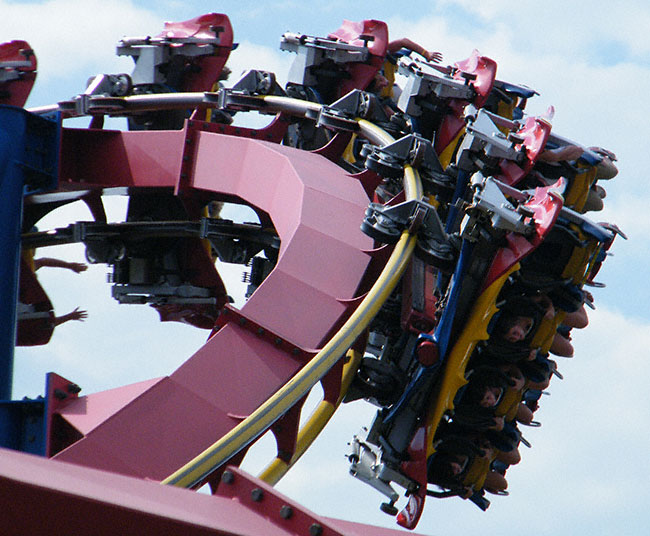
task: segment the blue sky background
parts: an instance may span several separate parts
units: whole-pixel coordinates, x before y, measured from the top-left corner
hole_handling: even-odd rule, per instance
[[[444,54],[445,64],[464,59],[476,48],[499,63],[497,78],[534,87],[541,95],[529,102],[528,113],[542,114],[550,104],[555,107],[554,131],[587,146],[601,145],[619,156],[619,177],[604,184],[608,194],[605,212],[591,214],[594,220],[616,222],[630,238],[627,242],[617,239],[611,257],[597,278],[608,286],[594,291],[597,309],[590,314],[590,327],[574,334],[576,358],[559,362],[565,381],[554,380],[537,415],[543,427],[524,431],[534,448],[522,448],[523,463],[509,471],[510,497],[495,497],[487,513],[460,499],[430,500],[417,532],[452,536],[478,530],[483,534],[575,535],[646,534],[650,518],[646,507],[650,412],[649,377],[650,318],[648,274],[650,219],[646,170],[650,77],[650,5],[643,1],[609,2],[455,1],[374,2],[256,2],[158,1],[96,0],[59,0],[23,2],[0,1],[0,40],[25,39],[35,48],[39,61],[39,78],[27,106],[38,106],[64,100],[84,90],[86,79],[97,73],[131,72],[130,60],[115,57],[115,45],[120,37],[159,33],[165,20],[184,20],[215,10],[229,15],[239,47],[230,57],[233,78],[246,67],[272,70],[282,81],[293,58],[278,49],[280,36],[285,30],[323,36],[339,27],[343,20],[381,19],[389,24],[391,38],[408,37]],[[144,306],[120,306],[111,300],[104,266],[99,265],[80,275],[54,270],[38,274],[60,314],[80,305],[89,311],[88,321],[60,326],[48,347],[17,350],[14,398],[42,394],[45,372],[53,370],[78,383],[89,393],[170,373],[203,343],[205,333],[185,326],[159,323],[155,312]],[[345,407],[315,446],[277,487],[320,514],[393,527],[393,519],[378,511],[381,495],[347,475],[346,444],[360,427],[369,424],[375,409],[362,402]],[[90,217],[87,211],[72,206],[42,224],[55,226]],[[43,250],[40,254],[83,261],[83,248],[71,246],[57,250]],[[254,473],[268,458],[261,447],[246,462]],[[236,292],[240,269],[227,276]],[[115,202],[114,213],[117,219],[121,205]]]

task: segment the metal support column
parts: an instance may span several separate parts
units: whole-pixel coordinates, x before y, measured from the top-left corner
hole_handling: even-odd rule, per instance
[[[18,283],[23,197],[26,193],[32,193],[40,188],[50,188],[55,184],[58,170],[58,151],[59,129],[57,123],[45,118],[35,116],[21,108],[9,106],[0,106],[0,400],[10,400],[12,392],[13,367],[17,317],[16,308],[18,296]]]
[[[3,107],[0,111],[0,400],[10,400],[12,391],[13,368],[16,327],[16,306],[18,295],[18,281],[20,250],[20,238],[22,215],[24,176],[17,162],[23,151],[26,125],[23,109]]]

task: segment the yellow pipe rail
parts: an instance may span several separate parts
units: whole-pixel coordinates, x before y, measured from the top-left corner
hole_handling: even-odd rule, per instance
[[[274,458],[257,477],[271,485],[275,485],[302,456],[315,440],[325,427],[340,405],[354,377],[362,356],[355,352],[351,351],[347,354],[350,359],[344,368],[340,392],[336,402],[334,403],[324,400],[320,402],[302,428],[298,432],[295,451],[291,459],[287,462],[279,457]],[[362,129],[367,137],[373,136],[375,141],[384,144],[390,143],[393,139],[384,131],[373,124],[357,118]],[[410,179],[406,181],[405,188],[418,188]],[[410,192],[410,198],[417,197],[415,190]],[[409,191],[405,194],[409,196]]]
[[[330,420],[340,405],[353,379],[362,358],[362,354],[351,349],[347,355],[349,359],[343,368],[341,385],[339,394],[335,403],[323,399],[314,410],[310,417],[300,429],[297,435],[295,451],[289,462],[278,457],[274,458],[257,477],[271,485],[275,485],[302,456],[312,444]]]
[[[347,351],[377,313],[385,301],[389,297],[410,261],[417,239],[404,230],[379,278],[359,306],[332,339],[291,379],[247,418],[211,446],[161,482],[181,487],[194,487],[207,478],[211,473],[254,441],[304,396],[322,379],[343,354]],[[417,172],[407,164],[404,175],[404,189],[407,200],[419,199],[422,195],[422,186]],[[358,120],[361,133],[375,143],[387,144],[394,140],[390,135],[368,121]],[[265,101],[280,108],[285,100],[293,113],[299,113],[302,101],[280,97],[261,97]],[[307,445],[310,432],[305,431],[302,441]],[[314,107],[314,103],[306,103],[309,110]],[[314,420],[321,421],[323,416],[318,414]]]

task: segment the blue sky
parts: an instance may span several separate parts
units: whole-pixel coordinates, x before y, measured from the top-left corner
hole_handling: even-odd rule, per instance
[[[261,68],[285,76],[293,57],[278,50],[280,35],[287,30],[320,36],[338,28],[343,19],[375,18],[388,22],[391,38],[408,37],[430,49],[441,51],[447,64],[466,58],[475,47],[498,63],[498,78],[531,86],[542,94],[530,102],[529,113],[543,113],[549,105],[555,106],[554,131],[587,146],[600,144],[619,155],[619,177],[604,185],[607,191],[606,210],[592,215],[593,220],[616,222],[631,239],[616,241],[611,257],[597,278],[608,286],[594,291],[597,309],[590,314],[591,326],[575,335],[576,358],[559,362],[565,381],[554,381],[538,415],[544,426],[526,433],[534,448],[522,451],[523,462],[509,472],[510,497],[495,498],[488,513],[458,499],[430,501],[418,528],[419,533],[454,535],[480,529],[483,534],[515,534],[525,530],[542,535],[605,534],[646,535],[650,516],[644,503],[650,467],[647,456],[650,397],[646,384],[650,371],[647,349],[650,345],[650,292],[645,269],[650,259],[650,191],[646,186],[647,95],[650,84],[650,5],[641,1],[627,1],[614,8],[609,2],[457,1],[418,1],[407,3],[376,1],[309,3],[289,1],[253,2],[160,1],[156,2],[117,0],[0,2],[0,39],[28,39],[39,59],[39,80],[27,106],[50,104],[83,91],[86,79],[94,74],[129,71],[130,65],[114,55],[116,41],[125,35],[156,34],[165,20],[184,20],[213,10],[229,14],[239,46],[228,61],[235,74],[246,68]],[[18,350],[14,397],[35,396],[42,392],[45,373],[51,369],[79,383],[89,393],[170,373],[199,346],[206,334],[184,326],[158,323],[154,312],[142,306],[119,306],[111,300],[103,266],[93,266],[82,275],[52,271],[39,275],[60,313],[80,305],[90,311],[87,322],[59,327],[48,347]],[[393,520],[377,510],[382,496],[347,475],[346,444],[361,426],[369,425],[374,409],[362,403],[346,407],[318,443],[277,487],[320,514],[393,527]],[[46,253],[83,261],[83,249],[72,247]],[[72,210],[58,214],[51,225],[65,225],[68,218],[89,218]],[[251,472],[261,466],[262,453],[248,461]]]

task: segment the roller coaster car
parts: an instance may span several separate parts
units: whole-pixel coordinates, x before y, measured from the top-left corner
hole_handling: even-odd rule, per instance
[[[324,38],[286,32],[282,37],[280,48],[297,54],[290,69],[286,90],[288,96],[309,101],[317,102],[329,106],[319,117],[310,117],[292,122],[285,144],[309,150],[320,148],[330,141],[332,135],[329,130],[317,127],[324,126],[338,127],[345,125],[356,126],[353,120],[356,116],[349,117],[349,103],[359,97],[350,98],[350,92],[367,89],[382,66],[388,48],[388,28],[384,22],[372,20],[353,22],[346,20],[340,28]],[[381,111],[376,98],[363,93],[363,118]],[[388,123],[388,118],[383,116],[383,121]],[[318,125],[313,121],[318,118]],[[358,107],[355,101],[354,108]]]
[[[433,452],[432,447],[436,430],[444,415],[453,409],[453,401],[459,388],[467,382],[464,375],[468,361],[478,342],[488,338],[487,328],[496,308],[497,297],[508,276],[519,267],[519,261],[537,247],[549,233],[561,209],[562,199],[553,188],[540,189],[532,196],[522,197],[507,209],[508,203],[486,202],[493,187],[501,194],[498,184],[492,178],[485,179],[475,194],[473,206],[468,209],[469,217],[463,228],[461,253],[451,283],[439,301],[440,315],[432,334],[404,334],[399,338],[383,332],[386,342],[379,354],[379,362],[391,360],[389,365],[369,367],[370,359],[361,371],[385,372],[381,380],[399,376],[393,369],[403,370],[401,377],[410,378],[398,400],[385,398],[391,403],[383,406],[367,434],[354,439],[353,452],[361,453],[352,457],[352,473],[384,493],[390,501],[381,507],[385,512],[396,513],[395,503],[399,495],[390,486],[391,481],[405,488],[410,501],[397,522],[412,529],[420,516],[427,492],[427,461]],[[475,501],[484,506],[483,496],[476,496]],[[517,215],[504,225],[509,215]],[[481,487],[475,481],[476,493]],[[503,218],[495,217],[501,211]]]
[[[200,217],[200,213],[185,208],[183,199],[164,192],[141,194],[134,190],[131,194],[126,222],[106,223],[102,204],[95,206],[95,212],[100,221],[75,223],[65,228],[23,235],[23,246],[29,248],[77,242],[85,243],[87,260],[92,263],[104,263],[112,266],[112,296],[121,303],[149,304],[159,312],[162,321],[176,321],[188,323],[203,329],[212,329],[221,309],[231,300],[215,267],[215,259],[244,266],[252,263],[248,289],[251,293],[263,281],[275,264],[280,241],[272,230],[263,230],[259,224],[238,224],[218,218]],[[25,268],[26,273],[21,278],[21,299],[24,304],[21,321],[20,344],[44,344],[41,339],[49,339],[52,329],[46,330],[52,307],[32,272]],[[29,221],[42,212],[51,210],[53,206],[28,205],[26,213]],[[37,317],[42,318],[37,326],[34,321]]]
[[[466,110],[467,132],[458,150],[457,164],[460,169],[469,172],[480,169],[484,175],[492,175],[501,182],[514,187],[533,167],[545,147],[551,128],[550,123],[541,117],[529,117],[523,125],[508,120],[482,109],[478,110],[472,106]],[[508,133],[502,133],[504,128]]]
[[[182,22],[167,22],[162,32],[156,36],[123,38],[118,45],[116,54],[131,56],[135,63],[135,68],[131,76],[134,93],[141,93],[178,91],[188,92],[209,91],[217,81],[233,46],[233,31],[228,17],[223,14],[210,13]]]
[[[505,285],[515,275],[517,280],[549,294],[558,310],[572,311],[582,303],[581,285],[597,265],[598,250],[609,247],[617,231],[604,226],[594,225],[584,217],[562,206],[556,191],[539,192],[536,221],[540,223],[535,237],[525,237],[512,232],[508,233],[509,246],[500,248],[495,255],[476,304],[470,311],[456,305],[455,316],[466,320],[454,337],[453,322],[447,321],[454,311],[453,284],[450,297],[441,301],[444,308],[433,338],[442,357],[435,367],[423,367],[411,374],[411,379],[399,401],[379,412],[367,437],[355,439],[355,449],[370,449],[365,459],[374,460],[376,471],[372,476],[366,467],[358,469],[353,461],[353,472],[364,480],[375,478],[383,482],[370,484],[385,492],[390,501],[382,506],[382,510],[395,514],[395,493],[390,486],[389,475],[396,471],[400,476],[391,480],[404,487],[410,502],[398,517],[398,523],[409,528],[414,527],[421,513],[426,495],[441,497],[460,495],[471,500],[484,510],[490,504],[483,495],[483,486],[494,456],[470,456],[462,451],[454,453],[465,460],[464,469],[450,481],[440,477],[434,466],[445,456],[445,449],[437,459],[438,450],[448,438],[458,434],[458,423],[467,429],[468,417],[472,422],[470,428],[476,429],[480,415],[476,413],[466,416],[462,408],[462,388],[470,377],[465,375],[470,358],[479,342],[489,339],[489,344],[480,347],[495,352],[499,360],[506,359],[505,348],[498,349],[492,342],[491,325],[499,301],[512,294],[511,284]],[[521,362],[523,374],[533,382],[548,376],[554,369],[542,351],[536,353],[535,361],[527,361],[532,348],[547,348],[558,323],[554,323],[552,335],[534,328],[517,353],[512,353],[513,362]],[[523,398],[522,390],[507,388],[494,410],[493,416],[504,416],[506,423],[513,422],[516,410]],[[486,434],[485,438],[496,450],[511,451],[522,438],[516,427],[509,424],[503,432]],[[455,287],[478,294],[464,278]],[[442,491],[427,490],[425,468],[429,482],[442,487]],[[537,311],[534,326],[540,325],[541,311]],[[498,362],[488,356],[482,363]],[[449,424],[450,420],[454,431],[449,433]],[[551,286],[544,285],[545,277]]]
[[[33,50],[26,41],[15,40],[10,42],[0,44],[0,103],[20,107],[24,105],[34,84],[36,77],[37,60]]]
[[[143,395],[83,430],[74,428],[76,406],[58,414],[61,440],[44,452],[80,464],[120,464],[142,477],[161,479],[221,431],[220,441],[161,482],[195,488],[208,481],[215,492],[234,482],[226,463],[239,463],[249,445],[267,429],[276,436],[278,455],[260,479],[276,482],[310,444],[313,432],[340,402],[364,398],[380,408],[369,430],[353,438],[350,472],[389,498],[380,508],[409,530],[417,525],[427,497],[462,496],[486,510],[485,490],[505,494],[489,480],[518,460],[500,458],[525,442],[516,426],[522,403],[534,405],[540,396],[525,392],[526,381],[544,382],[555,369],[547,351],[564,314],[579,307],[619,229],[593,223],[581,214],[600,156],[586,152],[570,174],[532,191],[522,179],[533,172],[543,148],[567,143],[551,136],[548,120],[529,117],[523,126],[515,120],[535,91],[495,80],[496,64],[477,53],[447,69],[403,58],[399,66],[410,82],[399,103],[412,118],[404,128],[392,124],[375,95],[365,92],[387,55],[387,25],[378,21],[349,22],[325,39],[285,33],[280,48],[297,53],[286,92],[309,103],[285,98],[272,73],[251,70],[231,89],[180,99],[173,114],[173,97],[142,99],[123,95],[214,89],[232,46],[232,31],[226,16],[211,14],[167,26],[159,37],[122,40],[118,52],[135,58],[134,75],[99,75],[72,108],[103,95],[123,106],[132,130],[178,129],[186,117],[203,118],[181,106],[221,107],[223,121],[189,121],[184,131],[121,137],[138,151],[166,136],[179,142],[178,166],[159,183],[148,163],[161,160],[166,147],[156,146],[155,158],[139,161],[134,171],[100,155],[117,155],[131,166],[130,153],[102,152],[112,134],[96,130],[64,132],[62,182],[52,201],[35,196],[25,204],[25,228],[56,207],[83,198],[96,220],[22,238],[24,248],[84,241],[89,261],[113,265],[113,296],[123,303],[149,303],[162,318],[214,329],[207,345],[170,377],[143,387],[157,407],[186,389],[197,395],[155,414],[153,429],[181,427],[182,444],[168,433],[170,458],[139,468],[144,441],[159,447],[159,437],[112,433],[108,443],[101,438],[108,421],[126,431],[142,418]],[[288,161],[311,164],[290,182],[278,171],[264,187],[240,177],[233,191],[213,182],[214,153],[238,169],[243,151],[256,177],[274,162],[285,171]],[[217,259],[251,265],[249,295],[267,278],[278,286],[263,285],[241,311],[227,305],[229,298],[213,262]],[[21,273],[19,314],[26,320],[49,322],[52,306],[32,273]],[[241,198],[256,209],[261,224],[236,224],[204,214],[212,198]],[[359,152],[367,181],[355,182],[321,155],[337,162],[353,133],[363,133],[368,141]],[[276,113],[282,128],[254,132],[223,125],[234,112],[253,109]],[[339,276],[301,264],[313,240],[315,228],[325,257],[344,267],[345,299],[332,283]],[[111,187],[128,188],[127,222],[107,223],[100,193]],[[233,403],[219,360],[231,360],[235,351],[244,383],[256,386]],[[370,263],[366,236],[348,238],[365,207],[368,196],[376,201],[367,208],[361,228],[372,240],[395,246],[387,262],[379,249]],[[299,425],[302,404],[315,381],[322,381],[324,400],[306,426]],[[0,85],[28,77],[36,62],[15,64],[0,59]],[[514,342],[504,335],[508,317],[523,317],[527,333]],[[301,298],[282,302],[292,322],[274,317],[279,299],[290,285]],[[290,126],[285,145],[315,150],[315,155],[235,137],[280,140]],[[59,378],[60,398],[77,395],[78,386]],[[52,329],[40,327],[27,344],[44,344]],[[292,237],[294,249],[279,258],[279,236]],[[357,298],[383,262],[383,271],[364,299]],[[541,293],[552,303],[546,310],[531,300],[528,294]],[[399,513],[394,483],[405,490],[406,507]],[[278,186],[295,207],[274,204]],[[189,149],[197,139],[205,143],[193,162]],[[206,426],[184,427],[194,419],[199,414]],[[366,318],[347,328],[359,309]],[[350,204],[333,217],[341,198]],[[208,452],[210,467],[196,467]],[[90,181],[111,177],[89,191]],[[97,445],[110,454],[96,460]],[[409,133],[411,123],[418,125],[418,134]],[[58,390],[48,387],[48,399]]]
[[[499,80],[495,80],[493,87],[484,105],[484,109],[495,114],[507,119],[518,121],[522,119],[524,115],[524,111],[528,100],[539,93],[533,89],[523,85],[514,84]]]
[[[373,20],[354,22],[346,20],[339,29],[323,38],[291,33],[285,33],[282,38],[280,48],[298,54],[289,71],[287,90],[290,96],[297,96],[306,100],[315,100],[323,104],[330,104],[355,89],[365,90],[380,69],[387,51],[388,43],[388,28],[384,22]]]
[[[117,242],[122,248],[119,256],[112,259],[96,259],[100,262],[110,262],[113,266],[113,297],[121,303],[148,303],[157,309],[163,321],[181,321],[206,329],[212,329],[223,306],[231,300],[215,267],[215,259],[244,266],[252,263],[248,289],[251,293],[269,273],[277,259],[279,243],[275,235],[254,224],[234,224],[227,220],[204,218],[198,223],[187,222],[199,218],[190,218],[178,197],[162,194],[141,196],[131,195],[127,223],[134,221],[132,232],[123,234]],[[106,241],[91,242],[87,249],[91,252],[106,247]],[[256,256],[264,250],[266,257]]]
[[[118,44],[117,54],[131,56],[136,64],[132,75],[98,75],[89,82],[86,94],[105,94],[119,96],[156,93],[209,91],[215,87],[233,47],[233,31],[229,18],[223,14],[210,13],[182,22],[167,22],[162,32],[156,36],[123,38]],[[181,129],[188,112],[170,110],[163,112],[148,112],[135,117],[129,117],[130,130]]]
[[[553,181],[561,175],[569,180],[569,186],[565,195],[565,205],[580,212],[602,209],[602,201],[594,206],[588,206],[588,200],[592,195],[596,195],[593,190],[599,177],[610,179],[617,174],[617,170],[609,156],[610,152],[603,150],[587,149],[568,139],[552,133],[548,137],[547,149],[554,150],[571,147],[579,147],[582,151],[579,157],[570,160],[550,161],[538,161],[533,170],[542,177],[542,181]]]
[[[465,122],[463,113],[466,106],[471,103],[477,108],[482,107],[491,92],[496,72],[496,62],[482,55],[475,50],[469,58],[449,67],[441,67],[409,58],[400,59],[398,67],[400,73],[407,77],[407,83],[398,100],[398,108],[411,117],[416,125],[416,131],[432,141],[444,167],[450,162],[458,141],[464,130]]]
[[[447,168],[445,172],[450,177],[455,176],[455,182],[450,188],[437,190],[437,198],[441,205],[440,214],[445,220],[445,230],[449,233],[458,232],[462,215],[460,204],[470,202],[470,198],[477,182],[473,177],[479,177],[478,184],[482,184],[480,177],[493,175],[495,179],[489,179],[511,197],[522,200],[521,193],[509,186],[515,183],[531,168],[539,154],[550,129],[550,124],[544,121],[531,118],[524,127],[483,110],[469,105],[466,110],[467,125],[462,140],[456,150],[455,163]],[[506,136],[500,129],[504,126],[513,131]],[[495,191],[490,182],[485,192]]]

